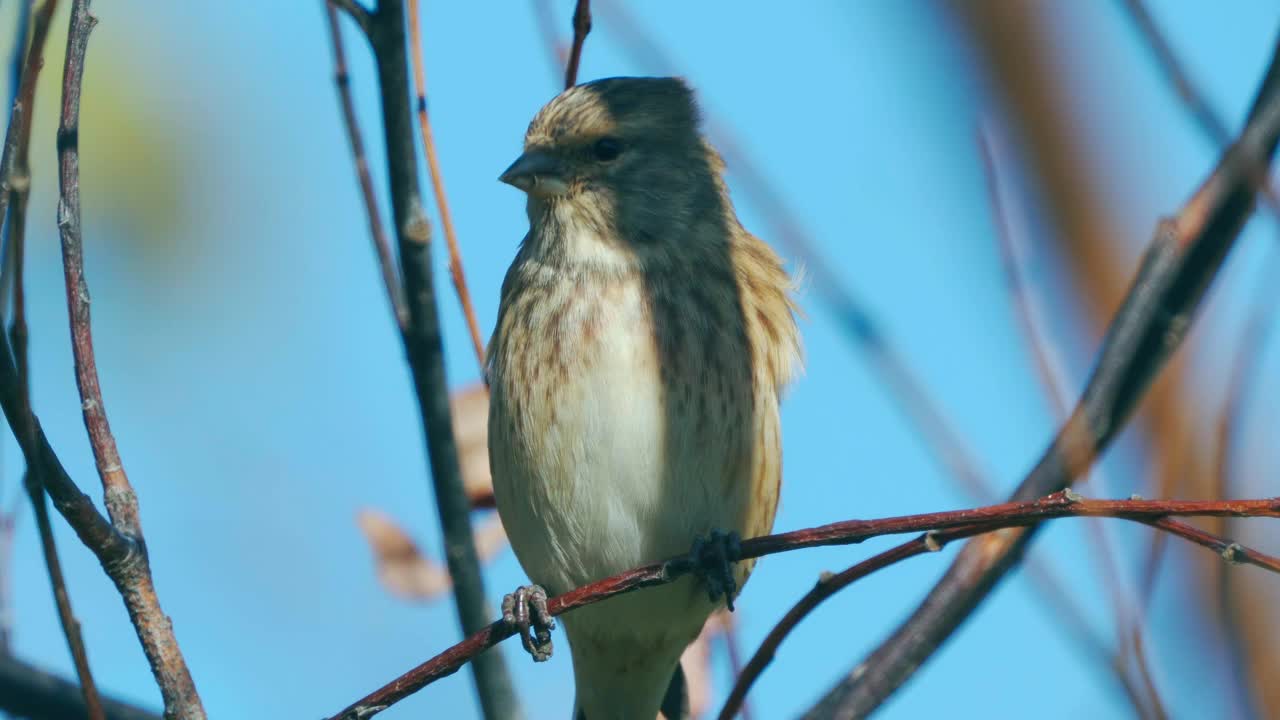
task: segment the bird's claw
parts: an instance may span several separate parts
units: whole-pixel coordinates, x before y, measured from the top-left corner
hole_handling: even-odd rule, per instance
[[[504,623],[516,630],[520,637],[524,648],[532,657],[535,662],[543,662],[550,658],[553,650],[551,636],[551,632],[555,627],[555,622],[547,608],[547,593],[541,586],[537,585],[520,586],[516,591],[504,597],[502,603],[502,616]]]
[[[710,600],[715,604],[723,595],[728,610],[732,612],[734,608],[733,600],[737,590],[737,584],[734,577],[733,564],[741,558],[741,540],[738,533],[713,530],[705,538],[700,537],[696,539],[690,552],[690,558],[693,573],[703,580]]]

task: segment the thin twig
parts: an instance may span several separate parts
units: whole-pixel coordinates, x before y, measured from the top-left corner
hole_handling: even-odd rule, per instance
[[[1261,286],[1255,291],[1255,299],[1240,337],[1230,371],[1224,404],[1218,419],[1215,441],[1213,476],[1218,497],[1226,497],[1234,490],[1236,446],[1248,397],[1247,390],[1255,384],[1266,344],[1275,323],[1276,280],[1280,275],[1280,257],[1275,248],[1269,248],[1270,261],[1264,269]],[[1245,630],[1240,621],[1231,577],[1224,571],[1218,571],[1215,584],[1223,635],[1226,642],[1231,670],[1228,674],[1236,685],[1242,717],[1260,716],[1257,707],[1260,697],[1254,683],[1256,676],[1251,670]],[[1233,530],[1229,519],[1223,519],[1219,532],[1225,535]]]
[[[1124,0],[1124,5],[1131,20],[1153,56],[1166,81],[1173,89],[1204,136],[1221,149],[1232,141],[1227,124],[1195,82],[1142,0]],[[1219,605],[1223,614],[1224,632],[1234,668],[1229,674],[1237,684],[1238,694],[1245,706],[1242,711],[1245,716],[1254,716],[1255,694],[1248,681],[1257,674],[1246,670],[1255,665],[1242,655],[1243,643],[1231,599],[1230,576],[1220,572],[1217,579]],[[1227,484],[1228,473],[1227,458],[1231,418],[1234,414],[1230,399],[1218,426],[1214,459],[1219,493]],[[1152,538],[1144,564],[1143,605],[1148,599],[1166,544],[1166,535],[1157,532]],[[1243,353],[1248,352],[1250,335],[1257,332],[1253,327],[1257,319],[1256,314],[1248,323],[1230,382],[1229,399],[1244,384],[1239,381],[1244,362]],[[1280,221],[1280,193],[1272,180],[1262,188],[1267,209]],[[1263,278],[1275,278],[1275,250],[1270,249],[1274,256]],[[1222,532],[1230,531],[1225,522]]]
[[[1220,149],[1230,144],[1233,139],[1225,121],[1209,102],[1207,96],[1196,84],[1151,15],[1143,0],[1122,0],[1130,18],[1152,54],[1158,67],[1204,135]],[[1259,190],[1271,212],[1280,216],[1280,192],[1273,183],[1267,182]]]
[[[73,659],[85,707],[85,716],[93,720],[104,720],[104,712],[101,699],[88,662],[88,658],[79,622],[74,614],[54,538],[45,493],[29,469],[24,481],[34,510],[38,531],[60,623]]]
[[[483,581],[472,532],[469,501],[462,482],[450,409],[440,325],[430,256],[431,238],[419,185],[408,89],[408,59],[404,0],[381,0],[371,18],[368,35],[378,74],[392,209],[409,322],[402,336],[421,415],[437,511],[462,632],[472,634],[489,623]],[[471,665],[484,715],[492,720],[519,717],[521,713],[502,655],[492,652]]]
[[[592,19],[590,5],[590,0],[576,0],[575,8],[572,19],[573,27],[573,39],[565,71],[565,90],[577,84],[578,71],[585,41],[592,28]]]
[[[1043,330],[1045,322],[1023,276],[1022,248],[1002,196],[995,153],[988,131],[980,127],[977,140],[996,226],[996,232],[1003,268],[1026,344],[1031,350],[1041,386],[1052,409],[1055,424],[1066,420],[1070,400],[1061,359],[1054,351]],[[1089,523],[1089,536],[1096,560],[1102,568],[1103,579],[1114,614],[1117,640],[1117,647],[1108,666],[1121,675],[1123,687],[1132,687],[1124,660],[1125,650],[1129,650],[1145,687],[1153,689],[1149,697],[1150,708],[1143,704],[1141,698],[1132,696],[1138,716],[1162,719],[1169,716],[1160,697],[1156,692],[1147,658],[1136,649],[1142,647],[1143,622],[1138,604],[1126,595],[1117,561],[1118,554],[1110,542],[1106,530],[1097,518]],[[1096,467],[1090,471],[1090,478],[1101,480],[1102,469]],[[1107,488],[1110,483],[1098,482],[1098,487]],[[1128,638],[1137,638],[1138,642],[1130,643]]]
[[[372,16],[371,12],[355,0],[325,0],[331,2],[334,7],[343,11],[356,22],[366,36],[369,34],[372,21]]]
[[[332,0],[326,0],[326,10],[334,56],[334,75],[349,143],[351,148],[358,183],[365,207],[371,238],[394,321],[402,334],[407,326],[408,316],[397,274],[395,260],[383,224],[369,167],[362,134],[360,130],[352,96],[344,46],[336,10],[337,4]]]
[[[1251,111],[1245,131],[1176,218],[1160,222],[1126,298],[1111,325],[1091,377],[1074,412],[1014,494],[1015,499],[1031,497],[1069,486],[1114,439],[1155,377],[1184,338],[1205,293],[1254,208],[1257,185],[1280,139],[1280,49],[1278,45]],[[862,717],[873,711],[912,675],[961,624],[1019,558],[1034,533],[1025,531],[989,536],[970,542],[912,616],[867,659],[858,663],[860,670],[847,675],[810,711],[809,717]]]
[[[89,292],[84,273],[80,210],[78,148],[79,110],[85,57],[89,35],[97,21],[89,12],[90,0],[73,0],[64,68],[62,106],[57,137],[60,194],[57,213],[75,370],[84,421],[104,492],[104,502],[114,529],[143,547],[137,500],[122,464],[106,415],[96,367],[90,318]],[[165,702],[166,715],[175,718],[205,718],[204,710],[173,632],[171,622],[161,608],[155,592],[145,552],[131,553],[132,562],[107,569],[123,598]]]
[[[736,679],[735,683],[718,716],[719,720],[731,720],[745,705],[747,693],[774,658],[783,641],[805,618],[825,600],[854,582],[880,569],[912,557],[941,549],[941,545],[930,535],[926,534],[853,565],[838,574],[824,573],[812,589],[798,601],[771,630]]]
[[[866,520],[851,520],[742,541],[740,559],[748,559],[813,547],[857,544],[874,537],[926,531],[924,541],[932,547],[956,538],[1010,528],[1027,527],[1064,517],[1109,517],[1150,524],[1165,529],[1171,516],[1220,517],[1280,517],[1280,497],[1254,500],[1212,501],[1093,500],[1067,490],[1031,501],[1006,503],[971,509]],[[347,720],[368,718],[438,679],[453,673],[469,660],[515,633],[513,628],[498,620],[328,719]],[[549,600],[547,609],[554,616],[621,594],[672,582],[694,570],[694,562],[686,555],[639,567],[583,586]],[[1247,562],[1280,573],[1280,559],[1178,524],[1168,528],[1201,544],[1218,542],[1220,554],[1232,547],[1230,561]],[[1193,537],[1187,528],[1200,534]]]
[[[420,130],[434,195],[448,249],[450,276],[462,308],[475,353],[481,378],[487,380],[484,343],[464,273],[460,251],[443,182],[428,114],[425,73],[419,23],[418,0],[408,0],[410,46],[413,65],[415,90],[417,95],[416,104]]]
[[[0,654],[0,713],[30,720],[63,720],[85,718],[87,709],[78,686],[58,676],[21,661],[12,655]],[[104,698],[102,704],[105,720],[161,720],[159,715],[140,707],[110,698]]]
[[[7,281],[0,284],[12,290],[13,315],[9,330],[24,406],[28,408],[30,394],[24,274],[25,254],[25,230],[31,179],[29,152],[34,113],[34,93],[43,63],[44,48],[57,0],[47,0],[31,17],[31,42],[24,62],[21,51],[26,44],[27,21],[20,23],[21,31],[15,54],[15,75],[19,102],[26,106],[26,116],[17,131],[17,141],[13,149],[12,173],[8,182],[10,201],[5,227],[5,250],[3,268],[0,273]],[[87,718],[94,720],[104,720],[103,706],[89,664],[83,637],[72,607],[50,521],[39,465],[28,466],[23,483],[33,507],[42,550],[60,623],[79,681]]]

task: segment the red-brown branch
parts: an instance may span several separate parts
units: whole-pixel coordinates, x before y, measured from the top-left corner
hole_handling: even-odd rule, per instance
[[[1280,497],[1257,500],[1217,501],[1090,500],[1066,490],[1034,501],[1005,503],[978,508],[867,520],[853,520],[742,541],[742,560],[810,547],[855,544],[877,536],[927,531],[927,536],[912,542],[924,542],[927,549],[953,539],[1013,527],[1023,527],[1062,517],[1108,517],[1159,524],[1172,516],[1253,517],[1280,517]],[[511,636],[515,630],[497,621],[329,718],[333,720],[366,719],[435,681],[454,672],[478,654]],[[671,582],[693,570],[686,556],[640,567],[581,587],[551,599],[548,603],[550,614],[556,615],[624,593]],[[1224,548],[1233,546],[1232,556],[1280,572],[1280,559],[1218,539]],[[901,556],[891,555],[893,562],[915,554],[900,550]],[[1204,532],[1195,540],[1203,544],[1210,541]],[[1176,531],[1192,540],[1185,526]]]
[[[486,379],[484,342],[464,273],[460,251],[445,190],[429,120],[424,66],[420,33],[418,0],[408,0],[410,50],[413,66],[418,120],[432,187],[446,241],[449,257],[449,272],[464,315],[482,379]]]

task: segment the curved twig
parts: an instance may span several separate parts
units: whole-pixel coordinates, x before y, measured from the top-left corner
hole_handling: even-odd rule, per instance
[[[80,213],[78,151],[79,107],[88,36],[98,20],[89,13],[89,0],[73,0],[63,79],[62,106],[57,136],[60,193],[58,215],[75,372],[86,429],[104,492],[104,502],[114,530],[134,543],[138,551],[129,553],[119,564],[103,564],[121,594],[160,689],[168,717],[198,720],[206,716],[167,615],[161,609],[153,584],[144,547],[136,497],[125,472],[106,415],[96,367],[90,319],[89,293],[84,274]],[[42,478],[48,468],[41,468]]]

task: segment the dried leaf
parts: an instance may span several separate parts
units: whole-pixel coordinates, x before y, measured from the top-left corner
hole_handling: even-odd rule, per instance
[[[410,536],[387,515],[373,509],[361,509],[357,515],[357,522],[366,537],[375,556],[379,581],[393,595],[409,601],[433,601],[451,589],[451,580],[445,566],[423,555]],[[480,562],[486,563],[503,550],[509,543],[498,515],[492,514],[479,522],[473,532]]]
[[[481,382],[453,392],[450,399],[460,466],[464,487],[474,507],[493,507],[493,490],[488,458],[487,428],[488,422],[488,390]]]
[[[392,594],[403,599],[414,601],[431,600],[448,591],[452,584],[444,567],[424,557],[409,535],[384,514],[370,509],[361,509],[357,515],[357,522],[364,534],[375,556],[379,581]]]

